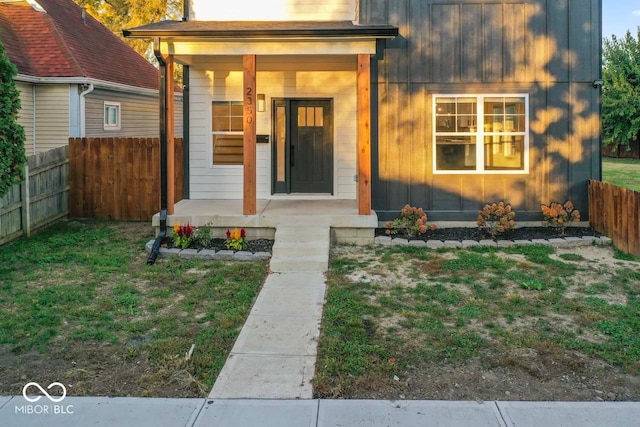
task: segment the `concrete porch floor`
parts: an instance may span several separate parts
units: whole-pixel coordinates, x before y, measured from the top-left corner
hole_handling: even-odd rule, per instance
[[[350,243],[364,245],[373,243],[375,228],[379,226],[377,216],[374,211],[369,215],[358,215],[356,200],[287,200],[257,200],[257,215],[242,215],[242,200],[183,200],[175,204],[174,214],[168,217],[168,226],[171,227],[176,221],[181,224],[188,223],[196,227],[206,225],[212,227],[215,237],[223,237],[228,228],[245,228],[249,239],[256,238],[272,238],[278,225],[293,225],[305,223],[330,226],[332,242]],[[159,213],[153,216],[152,224],[158,231],[160,223]]]

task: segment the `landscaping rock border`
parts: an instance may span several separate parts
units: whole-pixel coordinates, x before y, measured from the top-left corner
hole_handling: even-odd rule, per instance
[[[374,244],[382,246],[407,245],[421,247],[427,247],[431,249],[446,248],[466,248],[474,246],[501,247],[511,247],[516,245],[539,244],[543,244],[561,248],[566,248],[597,245],[598,246],[612,246],[612,241],[610,238],[603,236],[598,237],[592,236],[544,239],[522,240],[500,240],[496,241],[490,240],[465,240],[461,241],[451,240],[444,241],[440,240],[409,240],[401,238],[393,238],[389,236],[377,236],[374,240]]]
[[[203,250],[192,249],[164,248],[161,247],[158,255],[162,258],[176,257],[190,259],[229,261],[254,261],[271,259],[272,254],[269,252],[258,252],[254,253],[247,251],[239,251],[235,252],[231,250],[221,250],[217,251],[208,249],[201,249]],[[155,240],[150,240],[145,247],[146,251],[150,253],[154,244]]]

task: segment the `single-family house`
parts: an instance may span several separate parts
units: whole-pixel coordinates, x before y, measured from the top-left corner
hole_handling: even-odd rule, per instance
[[[67,145],[70,137],[159,137],[159,73],[154,66],[104,26],[71,0],[0,0],[0,38],[11,62],[17,66],[18,74],[15,80],[21,96],[21,108],[18,121],[25,129],[27,155]],[[182,114],[180,100],[176,109],[176,130],[181,133]]]
[[[189,135],[188,200],[243,200],[243,214],[256,214],[256,200],[353,200],[361,216],[376,212],[379,220],[395,218],[406,203],[426,209],[431,221],[473,220],[484,203],[505,200],[517,210],[519,220],[541,220],[540,203],[571,200],[586,214],[589,179],[600,178],[601,0],[237,0],[220,7],[208,0],[186,0],[183,21],[165,21],[125,30],[125,36],[154,39],[155,50],[167,59],[187,65],[190,121],[184,125]]]

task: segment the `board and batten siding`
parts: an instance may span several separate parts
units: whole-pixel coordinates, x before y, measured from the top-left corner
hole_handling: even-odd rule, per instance
[[[16,86],[20,93],[21,108],[19,111],[17,121],[25,130],[25,147],[27,156],[34,154],[34,113],[33,109],[34,105],[33,88],[33,84],[25,82],[16,82]]]
[[[159,137],[159,102],[157,94],[153,96],[100,89],[96,89],[85,97],[85,136],[90,137]],[[120,103],[121,115],[121,126],[119,130],[104,130],[104,101]],[[182,97],[176,99],[175,108],[175,137],[182,137]]]
[[[275,98],[302,98],[333,99],[334,137],[334,197],[341,199],[356,199],[356,185],[354,178],[356,171],[356,60],[354,56],[303,56],[258,56],[257,61],[257,92],[266,94],[266,111],[257,113],[257,134],[271,134],[271,101]],[[242,199],[243,166],[239,165],[212,165],[211,101],[242,101],[242,57],[223,56],[219,57],[207,57],[195,62],[190,69],[190,115],[191,119],[190,134],[190,199]],[[262,199],[271,198],[271,156],[272,144],[257,144],[257,198]]]
[[[238,0],[231,2],[226,2],[223,7],[217,2],[209,0],[190,0],[189,12],[189,20],[210,21],[300,21],[355,20],[356,12],[356,0]]]
[[[531,0],[527,1],[473,0],[444,1],[440,0],[360,0],[360,22],[364,24],[392,24],[399,28],[400,36],[387,42],[384,56],[373,61],[373,95],[379,100],[373,107],[380,120],[373,136],[373,207],[381,219],[392,219],[406,203],[425,208],[431,220],[473,220],[484,203],[503,200],[512,204],[518,213],[518,219],[541,219],[540,203],[573,201],[586,219],[588,208],[588,180],[600,178],[600,141],[599,90],[593,87],[593,80],[600,78],[600,26],[601,12],[599,0]],[[484,94],[523,93],[529,95],[529,172],[525,174],[433,174],[432,103],[433,94]]]

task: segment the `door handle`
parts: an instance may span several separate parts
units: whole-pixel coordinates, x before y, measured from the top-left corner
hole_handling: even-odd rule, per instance
[[[295,148],[292,144],[290,147],[290,165],[292,168],[295,164]]]

